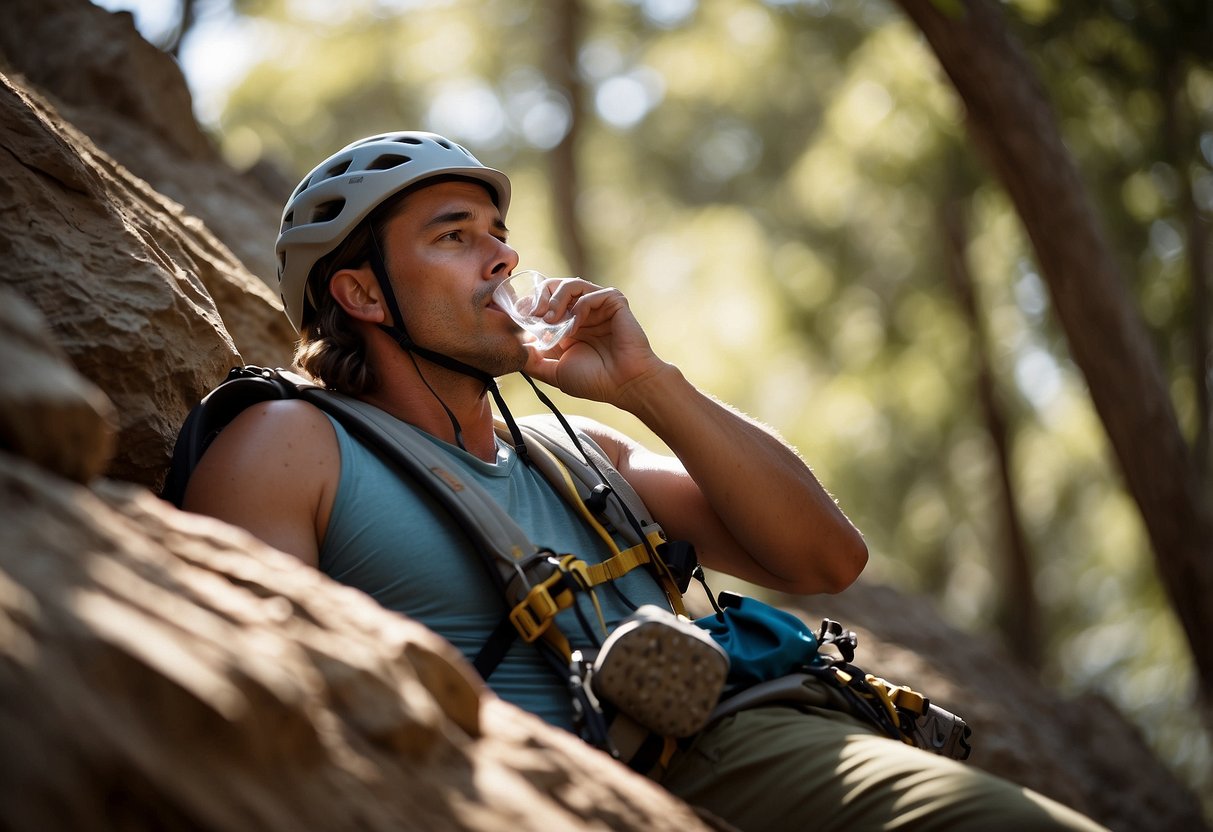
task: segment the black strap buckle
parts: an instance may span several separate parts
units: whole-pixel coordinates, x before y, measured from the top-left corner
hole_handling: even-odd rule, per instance
[[[849,664],[853,661],[857,644],[857,636],[851,631],[843,627],[840,623],[824,617],[817,637],[820,646],[832,645],[837,649],[844,662]]]
[[[597,516],[605,511],[607,502],[610,496],[613,492],[610,486],[605,483],[600,483],[593,488],[589,496],[585,499],[584,504],[591,513]]]
[[[657,547],[657,551],[681,593],[686,593],[698,567],[698,558],[694,547],[690,542],[679,540],[670,540],[662,543]]]

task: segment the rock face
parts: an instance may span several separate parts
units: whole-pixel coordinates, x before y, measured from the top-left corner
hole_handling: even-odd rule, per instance
[[[173,64],[138,38],[128,20],[78,0],[8,0],[21,26],[0,26],[0,251],[6,267],[0,274],[0,749],[0,827],[13,830],[78,829],[537,829],[692,830],[706,828],[692,810],[608,758],[488,694],[459,655],[437,636],[223,523],[175,511],[151,495],[163,476],[175,434],[189,407],[235,363],[287,364],[293,336],[264,277],[252,239],[269,248],[277,218],[268,198],[222,167],[189,117],[188,96]],[[785,599],[809,620],[827,614],[863,630],[860,665],[931,694],[939,704],[962,713],[978,731],[973,763],[1074,805],[1115,829],[1203,829],[1196,803],[1150,755],[1124,719],[1099,702],[1066,703],[918,605],[884,589],[860,586],[834,599]]]
[[[114,407],[101,391],[70,368],[63,353],[47,334],[43,319],[31,305],[19,296],[7,291],[0,292],[0,369],[0,448],[17,453],[59,475],[80,483],[88,483],[108,467],[114,448],[113,433]]]
[[[272,248],[282,205],[294,182],[275,181],[268,192],[253,175],[237,175],[222,163],[215,149],[194,120],[190,95],[178,65],[139,36],[129,13],[112,14],[83,0],[4,0],[5,18],[21,24],[0,26],[0,53],[33,85],[54,99],[58,111],[109,155],[163,195],[183,206],[229,248],[251,273],[271,286],[276,272]]]
[[[0,173],[0,252],[8,263],[0,281],[38,308],[74,365],[115,403],[119,421],[118,453],[109,472],[114,477],[157,487],[177,431],[187,410],[237,362],[288,364],[292,332],[266,285],[256,279],[198,222],[102,152],[34,95],[0,76],[0,142],[11,160]]]
[[[91,492],[8,454],[0,454],[0,739],[0,815],[5,829],[414,830],[586,829],[689,830],[704,829],[690,809],[596,751],[487,695],[460,654],[434,634],[226,525],[175,511],[140,487],[102,481]]]

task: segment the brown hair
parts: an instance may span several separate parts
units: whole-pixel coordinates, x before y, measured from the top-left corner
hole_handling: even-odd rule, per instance
[[[367,359],[363,337],[353,321],[328,290],[329,282],[336,272],[346,268],[357,268],[369,263],[373,243],[371,233],[383,245],[385,226],[396,213],[402,201],[414,188],[409,188],[388,198],[352,230],[337,248],[316,262],[309,277],[309,297],[314,299],[315,307],[305,302],[304,323],[293,359],[297,366],[332,390],[353,396],[374,392],[378,382]]]

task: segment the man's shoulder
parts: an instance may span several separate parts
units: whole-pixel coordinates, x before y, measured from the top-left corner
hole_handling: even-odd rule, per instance
[[[570,423],[573,427],[589,436],[601,445],[607,444],[617,447],[626,447],[636,444],[634,440],[622,431],[612,426],[585,416],[577,416],[572,419]]]
[[[340,473],[340,453],[334,431],[323,413],[308,403],[295,400],[271,400],[252,403],[233,418],[208,447],[189,478],[182,505],[187,510],[209,515],[245,528],[268,543],[315,566],[318,540],[322,539]]]
[[[241,457],[251,457],[248,461],[280,454],[305,456],[327,455],[337,448],[332,426],[325,414],[315,405],[299,399],[283,399],[257,402],[244,409],[223,429],[207,452],[208,456],[217,451],[223,454],[233,453]]]
[[[588,437],[606,456],[613,466],[619,467],[621,460],[637,443],[621,431],[589,417],[571,414],[566,416],[569,426],[584,437]],[[556,417],[545,414],[539,414],[533,417],[526,417],[525,421],[536,427],[541,427],[550,436],[563,435],[563,429]]]
[[[319,407],[305,400],[292,398],[261,401],[248,406],[232,420],[228,429],[241,425],[248,426],[274,427],[280,429],[287,429],[294,427],[318,426],[328,424],[328,419]]]

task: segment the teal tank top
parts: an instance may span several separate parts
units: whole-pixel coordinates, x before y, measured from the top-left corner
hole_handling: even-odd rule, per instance
[[[340,480],[319,558],[319,569],[337,581],[368,593],[385,608],[410,616],[446,638],[471,662],[505,614],[506,606],[468,537],[424,487],[402,479],[331,417],[341,454]],[[574,553],[592,564],[611,556],[607,547],[537,471],[521,462],[511,447],[499,441],[497,459],[491,464],[439,439],[425,435],[449,457],[453,471],[481,486],[503,507],[534,543],[560,553]],[[557,726],[572,730],[572,715],[567,688],[533,646],[517,640],[488,681],[497,695]],[[655,579],[642,567],[614,583],[633,605],[669,605]],[[631,611],[612,589],[604,585],[595,592],[610,630]],[[575,648],[593,644],[571,608],[556,620]],[[597,616],[590,599],[581,593],[578,602],[585,619],[598,631]]]

